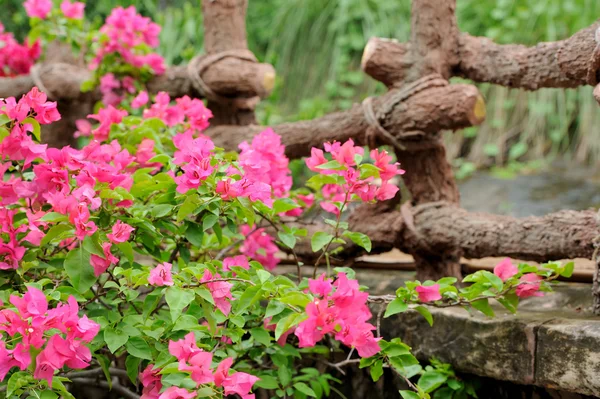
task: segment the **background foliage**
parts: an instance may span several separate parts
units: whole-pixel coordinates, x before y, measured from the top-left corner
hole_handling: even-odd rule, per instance
[[[385,89],[360,71],[360,58],[366,41],[372,36],[393,37],[403,41],[408,38],[410,22],[410,2],[379,0],[249,0],[248,25],[249,47],[262,59],[273,64],[279,74],[276,91],[260,106],[259,117],[263,123],[314,118],[337,109],[347,108],[355,101]],[[551,161],[558,157],[594,164],[600,161],[600,117],[589,87],[572,90],[543,89],[536,92],[527,92],[488,85],[479,85],[487,103],[488,117],[484,125],[448,136],[449,154],[455,161],[460,178],[479,166],[505,165],[514,169],[529,165],[538,166],[541,160]],[[493,2],[458,0],[458,20],[461,29],[472,34],[487,36],[501,43],[535,44],[540,41],[559,40],[592,23],[600,13],[600,2],[593,0],[564,1],[560,0],[500,0]],[[202,50],[202,20],[200,0],[104,0],[88,2],[86,14],[99,23],[114,6],[131,4],[163,26],[160,51],[168,63],[179,64]],[[2,20],[8,29],[23,38],[28,28],[20,0],[4,0],[6,15],[13,16]]]

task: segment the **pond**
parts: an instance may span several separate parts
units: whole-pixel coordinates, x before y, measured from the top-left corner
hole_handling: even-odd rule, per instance
[[[528,216],[540,216],[563,209],[582,210],[590,208],[596,208],[600,206],[600,172],[595,169],[557,164],[551,168],[535,174],[521,175],[511,179],[500,178],[487,171],[477,172],[469,179],[459,183],[462,206],[467,210],[523,217]]]

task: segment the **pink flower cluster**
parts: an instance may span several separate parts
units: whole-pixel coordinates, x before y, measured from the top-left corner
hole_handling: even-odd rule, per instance
[[[148,67],[155,74],[163,74],[166,69],[163,58],[159,55],[148,51],[147,48],[156,48],[159,43],[160,26],[153,22],[148,18],[142,16],[137,13],[135,7],[131,6],[127,8],[120,7],[114,8],[104,24],[99,31],[107,37],[99,42],[100,46],[90,67],[95,68],[107,57],[114,54],[120,55],[124,62],[138,68]]]
[[[525,298],[534,296],[536,297],[540,297],[544,295],[540,290],[542,277],[534,273],[527,273],[520,277],[519,283],[516,287],[515,291],[517,296],[521,298]],[[503,282],[519,273],[518,268],[513,264],[509,258],[505,258],[498,264],[494,267],[494,274],[501,278]]]
[[[26,247],[22,246],[23,242],[28,242],[33,245],[39,245],[44,233],[39,229],[46,224],[38,220],[43,213],[33,214],[30,210],[26,210],[27,221],[15,228],[14,218],[19,211],[16,209],[8,209],[4,207],[0,207],[0,219],[1,227],[0,231],[8,237],[8,242],[4,242],[0,241],[0,270],[17,269],[21,260],[25,253]],[[19,239],[18,236],[26,232],[25,236]]]
[[[299,339],[299,347],[312,347],[327,334],[333,334],[335,339],[350,347],[356,348],[360,357],[371,357],[380,351],[379,338],[375,338],[373,332],[376,328],[368,322],[372,315],[367,305],[368,293],[360,291],[358,282],[347,278],[346,274],[339,273],[334,283],[323,274],[317,280],[309,279],[309,291],[316,296],[315,300],[306,306],[308,318],[299,324],[294,333]]]
[[[252,181],[265,183],[271,186],[274,198],[282,198],[287,197],[292,186],[292,181],[291,172],[289,168],[289,160],[285,155],[285,146],[281,144],[281,137],[269,128],[254,137],[251,144],[244,142],[239,145],[240,150],[241,150],[238,161],[244,172],[246,178]]]
[[[233,363],[233,358],[227,358],[221,361],[213,370],[212,366],[213,354],[197,347],[194,333],[190,332],[182,340],[169,342],[169,352],[176,357],[179,363],[178,370],[185,372],[189,372],[192,380],[198,385],[214,383],[216,387],[222,387],[225,395],[238,395],[243,399],[254,399],[255,395],[250,393],[253,385],[259,378],[243,372],[234,372],[230,374],[230,369]],[[160,369],[155,369],[153,365],[149,365],[140,376],[144,389],[142,399],[175,399],[179,398],[190,399],[195,397],[195,393],[190,392],[185,389],[176,387],[170,387],[161,394],[162,384],[160,376]]]
[[[320,204],[323,209],[337,215],[340,211],[334,202],[351,202],[355,196],[365,202],[376,200],[384,201],[393,198],[399,189],[389,181],[394,177],[404,173],[397,163],[392,163],[392,158],[385,150],[381,151],[375,149],[369,152],[374,161],[374,165],[377,169],[381,183],[375,184],[373,175],[363,179],[358,168],[357,158],[362,159],[364,151],[362,147],[354,146],[354,142],[350,139],[342,144],[338,142],[324,144],[325,152],[330,154],[332,159],[340,165],[330,168],[319,168],[329,162],[322,149],[312,148],[310,158],[306,159],[306,163],[310,170],[325,175],[338,175],[344,178],[344,184],[326,184],[322,189],[325,200]]]
[[[209,119],[213,116],[211,112],[200,99],[191,99],[188,95],[175,99],[175,104],[171,104],[171,97],[165,92],[159,92],[154,99],[154,103],[147,109],[143,112],[144,118],[157,118],[163,121],[167,126],[172,127],[180,124],[186,133],[193,135],[207,129],[209,125]],[[148,96],[146,92],[140,92],[132,102],[133,108],[138,108],[148,103]]]
[[[108,73],[100,78],[100,91],[102,94],[102,101],[105,106],[111,105],[112,106],[117,106],[122,102],[125,97],[125,93],[134,94],[136,91],[135,82],[133,78],[129,76],[125,76],[121,81],[115,77],[114,73]]]
[[[23,4],[27,14],[31,18],[35,18],[46,19],[51,10],[53,5],[52,0],[26,0]],[[64,16],[70,19],[83,19],[85,4],[81,2],[72,2],[69,0],[63,0],[60,6],[60,8]]]
[[[9,77],[29,73],[30,69],[39,57],[41,52],[41,48],[39,40],[32,44],[26,42],[19,44],[11,33],[5,32],[4,27],[0,22],[0,77]]]
[[[78,314],[78,304],[74,297],[69,297],[67,304],[59,304],[55,309],[50,309],[44,293],[35,287],[28,287],[27,292],[21,297],[11,294],[10,301],[16,310],[4,308],[0,312],[0,331],[4,332],[15,341],[20,341],[11,349],[7,349],[5,340],[0,340],[0,380],[3,380],[12,367],[17,367],[21,370],[27,369],[31,362],[31,353],[37,353],[35,365],[34,378],[46,380],[50,386],[55,371],[65,366],[75,369],[87,368],[91,359],[91,352],[85,344],[91,342],[100,329],[100,325],[84,316],[80,318]],[[58,330],[61,334],[49,330]]]
[[[51,11],[52,7],[52,0],[26,0],[23,5],[27,14],[31,18],[36,18],[45,19]]]
[[[266,232],[264,228],[254,229],[247,225],[243,225],[239,228],[241,233],[245,238],[245,239],[240,248],[240,252],[250,258],[255,260],[263,265],[267,270],[273,270],[279,262],[279,260],[275,255],[278,250],[278,248],[273,237]]]

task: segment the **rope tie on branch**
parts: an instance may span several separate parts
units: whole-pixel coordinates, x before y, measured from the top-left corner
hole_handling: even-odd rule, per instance
[[[392,100],[382,105],[376,114],[373,108],[373,97],[366,98],[362,103],[363,113],[369,127],[366,131],[366,143],[371,147],[375,147],[378,136],[380,140],[393,146],[396,151],[403,151],[407,150],[406,141],[401,142],[401,140],[410,140],[419,146],[415,147],[410,146],[412,150],[422,150],[430,147],[421,142],[415,142],[414,138],[424,138],[426,135],[422,132],[401,132],[398,136],[400,140],[382,126],[381,121],[386,119],[396,106],[416,94],[430,88],[447,86],[448,82],[439,74],[430,74],[403,87],[397,91],[392,98]],[[432,145],[438,146],[437,141]]]
[[[188,63],[187,72],[189,78],[194,88],[206,98],[219,104],[227,105],[231,105],[240,110],[253,110],[260,100],[259,96],[247,98],[233,98],[224,96],[217,93],[210,88],[202,78],[202,74],[211,66],[222,59],[230,57],[252,62],[256,63],[258,61],[254,54],[248,50],[240,49],[220,52],[212,55],[200,55],[195,57]]]
[[[46,94],[48,99],[52,100],[56,100],[57,98],[43,83],[41,76],[41,69],[43,68],[43,64],[34,64],[30,69],[30,76],[33,81],[35,86],[42,92]]]

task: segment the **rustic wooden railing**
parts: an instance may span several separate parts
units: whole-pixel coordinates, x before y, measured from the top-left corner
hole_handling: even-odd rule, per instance
[[[600,55],[598,23],[580,31],[568,39],[529,47],[518,45],[499,45],[486,38],[474,37],[459,31],[455,17],[456,0],[413,0],[410,42],[402,43],[389,39],[373,38],[366,45],[362,62],[364,72],[387,85],[390,91],[379,97],[370,99],[347,110],[312,120],[277,125],[272,128],[282,136],[289,158],[308,156],[311,147],[327,141],[352,139],[360,145],[392,145],[406,173],[404,182],[411,199],[400,205],[400,198],[374,206],[360,206],[350,217],[350,228],[370,235],[375,253],[397,248],[413,256],[420,280],[461,275],[459,259],[504,256],[537,261],[593,256],[598,227],[595,211],[561,211],[541,217],[516,218],[482,213],[471,213],[461,209],[458,189],[441,139],[441,132],[480,124],[485,119],[485,104],[477,88],[468,84],[449,84],[448,79],[454,76],[528,90],[543,88],[571,88],[584,85],[596,86],[593,94],[600,99]],[[170,68],[165,75],[153,79],[148,86],[151,92],[166,91],[173,96],[189,95],[206,99],[215,116],[209,132],[217,145],[232,150],[261,131],[263,127],[255,125],[254,106],[272,90],[275,73],[271,65],[258,63],[247,48],[245,22],[247,0],[202,0],[206,55],[195,58],[189,65]],[[59,101],[64,120],[55,130],[45,132],[46,139],[54,145],[70,144],[74,120],[88,113],[99,93],[79,93],[80,84],[87,79],[88,71],[75,65],[53,61],[36,68],[36,75],[0,79],[0,97],[19,96],[35,85],[43,85],[52,97]],[[600,311],[600,281],[596,272],[593,291],[597,298],[596,309]],[[357,248],[346,248],[342,255],[353,258],[361,253]],[[308,258],[311,251],[301,253]]]

